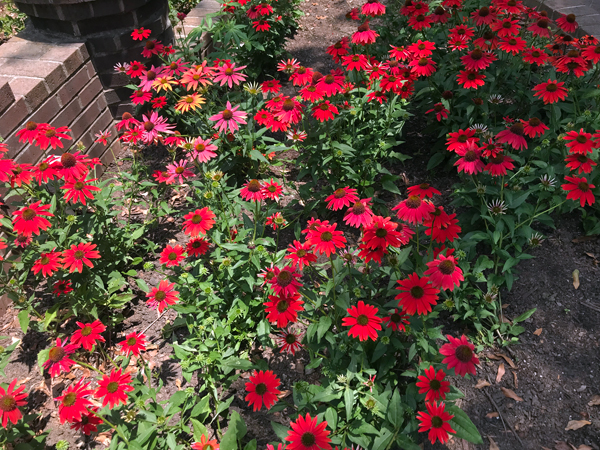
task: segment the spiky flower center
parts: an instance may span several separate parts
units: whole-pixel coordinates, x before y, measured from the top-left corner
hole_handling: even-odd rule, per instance
[[[78,181],[74,184],[73,189],[80,191],[85,187],[85,185],[82,181]]]
[[[367,22],[366,22],[362,24],[362,25],[358,27],[358,31],[361,32],[365,32],[370,30],[369,26]]]
[[[153,130],[155,126],[153,122],[151,121],[147,121],[145,122],[144,123],[144,130],[148,132],[152,131]]]
[[[398,324],[402,322],[402,317],[401,315],[397,313],[393,313],[390,317],[391,322]]]
[[[45,136],[49,138],[55,137],[56,135],[56,131],[53,129],[49,129],[45,132]]]
[[[435,428],[441,428],[443,425],[443,419],[438,416],[433,416],[431,420],[432,427]]]
[[[366,326],[369,322],[369,320],[367,316],[363,314],[361,314],[356,319],[358,324],[362,326]]]
[[[296,337],[293,333],[290,333],[285,336],[285,342],[290,345],[295,343],[297,342],[297,338]]]
[[[81,333],[79,333],[83,336],[88,336],[92,333],[92,329],[91,326],[87,325],[81,329]]]
[[[249,181],[247,186],[247,190],[250,192],[255,193],[260,191],[262,187],[260,183],[257,179],[252,179],[254,180]]]
[[[321,234],[321,241],[328,242],[329,242],[332,240],[333,236],[331,232],[327,231],[326,231]]]
[[[320,106],[320,108],[322,111],[326,111],[330,108],[329,107],[326,103],[322,103]]]
[[[480,17],[484,17],[488,16],[490,12],[488,7],[486,7],[484,6],[478,10],[478,14]]]
[[[320,72],[316,71],[315,71],[312,76],[312,80],[313,84],[317,82],[317,81],[323,77],[323,76]]]
[[[126,342],[128,346],[133,346],[137,344],[137,339],[134,337],[130,337],[132,338],[128,338]]]
[[[579,182],[578,186],[579,190],[580,190],[585,193],[585,192],[589,191],[589,184],[586,182],[582,182],[584,181],[580,182]]]
[[[549,24],[547,19],[542,19],[544,18],[537,20],[537,26],[541,28],[548,28],[548,26]]]
[[[65,395],[62,402],[63,406],[69,407],[74,405],[77,399],[77,394],[74,392],[69,392],[69,393]]]
[[[22,211],[21,218],[28,221],[31,220],[37,216],[36,212],[31,208],[26,208]]]
[[[412,209],[416,209],[420,207],[422,202],[421,198],[419,196],[413,195],[407,199],[405,203],[408,208]]]
[[[282,108],[285,111],[289,111],[293,110],[295,106],[293,100],[291,99],[287,99],[283,101]]]
[[[511,133],[515,134],[519,136],[523,136],[524,132],[524,126],[520,123],[514,123],[510,128]]]
[[[113,393],[117,392],[117,391],[119,387],[119,383],[115,381],[109,382],[106,388],[107,392],[112,394]]]
[[[332,74],[328,74],[330,75],[325,76],[325,83],[328,84],[333,84],[335,82],[335,78]]]
[[[478,158],[476,152],[472,150],[467,150],[464,156],[464,160],[468,162],[473,162],[477,160]]]
[[[301,442],[304,447],[312,447],[316,442],[316,438],[314,434],[310,432],[306,432],[302,434],[301,438]]]
[[[285,287],[292,283],[293,279],[293,277],[292,273],[288,270],[284,269],[277,275],[277,284],[283,287]]]
[[[51,362],[56,363],[60,361],[65,357],[66,353],[66,352],[63,347],[59,347],[57,346],[50,349],[48,358]]]
[[[419,286],[414,286],[410,289],[410,293],[413,298],[418,299],[422,298],[424,295],[424,291],[423,287]]]
[[[472,72],[471,72],[467,75],[467,79],[471,81],[476,80],[477,78],[476,73]]]
[[[480,60],[483,56],[483,52],[478,48],[477,48],[471,52],[471,58],[475,60]]]
[[[576,16],[573,14],[568,14],[566,17],[567,22],[572,23],[574,23],[576,19]]]
[[[419,59],[418,64],[420,66],[425,66],[427,65],[429,60],[426,58],[424,57]]]
[[[83,259],[85,255],[84,251],[80,250],[76,250],[78,251],[75,251],[73,257],[75,258],[73,259],[79,260]]]
[[[431,390],[439,390],[441,387],[441,382],[438,380],[436,379],[432,379],[429,384]]]
[[[42,265],[46,265],[50,262],[50,258],[47,256],[43,256],[40,261]]]
[[[230,76],[234,74],[234,70],[232,68],[228,68],[224,70],[224,72],[226,76]]]
[[[500,154],[490,159],[490,162],[497,165],[502,164],[504,161],[504,156]]]
[[[362,202],[358,202],[354,204],[352,208],[352,213],[355,215],[360,215],[365,213],[366,212],[366,208],[364,204]]]
[[[386,237],[388,233],[386,229],[384,228],[378,228],[375,233],[375,234],[378,238],[382,238]]]
[[[11,395],[5,395],[1,397],[0,398],[0,410],[4,412],[9,412],[15,409],[16,409],[17,403],[15,398]]]
[[[509,19],[509,21],[504,21],[502,26],[504,27],[502,28],[508,29],[512,27],[512,23]]]
[[[553,92],[557,91],[558,87],[557,84],[553,83],[551,83],[546,86],[546,91],[549,92]]]
[[[147,72],[146,77],[150,81],[155,79],[157,74],[153,71],[151,70]]]
[[[473,352],[471,348],[467,345],[463,344],[463,345],[458,346],[455,351],[455,355],[458,360],[464,363],[470,362],[473,356]]]
[[[282,313],[286,311],[289,307],[289,304],[287,300],[283,299],[277,303],[277,308],[278,312]]]
[[[36,130],[36,129],[38,125],[36,122],[32,121],[28,121],[25,126],[25,127],[28,131],[32,131]]]
[[[233,114],[231,110],[225,109],[222,113],[222,118],[225,120],[230,120],[233,118]]]
[[[297,257],[302,258],[306,256],[307,254],[306,250],[302,249],[298,249],[296,253]]]
[[[451,275],[455,270],[455,263],[450,260],[445,260],[439,264],[438,267],[440,271],[442,274],[447,275]]]
[[[77,161],[77,160],[73,154],[66,152],[62,154],[61,159],[61,165],[65,168],[70,168],[76,165]]]
[[[578,135],[576,139],[577,142],[582,144],[586,143],[588,139],[587,138],[585,135]]]
[[[203,152],[205,150],[206,146],[204,144],[200,143],[199,143],[195,145],[194,149],[199,152]]]
[[[258,383],[260,384],[256,385],[255,390],[256,394],[263,396],[267,391],[268,390],[266,384],[264,383]]]

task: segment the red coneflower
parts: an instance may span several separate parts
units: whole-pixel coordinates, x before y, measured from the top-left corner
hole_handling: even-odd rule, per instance
[[[427,41],[423,41],[419,39],[416,43],[413,43],[408,46],[407,51],[410,54],[412,54],[413,58],[418,58],[427,57],[431,56],[436,47],[435,42]],[[408,59],[407,57],[403,59]]]
[[[541,49],[533,47],[523,50],[523,61],[524,61],[530,64],[544,65],[549,59],[549,56]]]
[[[503,39],[499,42],[498,47],[504,51],[513,55],[517,55],[518,54],[525,49],[527,43],[524,39],[517,37],[508,37],[510,38]]]
[[[446,143],[448,151],[455,151],[458,149],[462,148],[471,143],[475,143],[479,142],[479,138],[475,136],[475,130],[471,129],[466,129],[464,130],[460,129],[456,132],[450,132],[448,139]]]
[[[600,44],[595,44],[597,45],[591,45],[586,48],[581,52],[581,56],[593,64],[597,64],[600,60]]]
[[[77,180],[85,178],[89,171],[88,164],[90,161],[86,156],[78,151],[74,153],[66,152],[62,154],[55,167],[66,181],[73,179]]]
[[[288,435],[285,439],[288,441],[287,450],[330,450],[331,448],[329,436],[330,432],[326,430],[327,422],[317,423],[318,419],[317,417],[312,418],[308,412],[305,417],[299,416],[296,421],[289,424],[292,430],[288,431]]]
[[[100,320],[95,320],[94,322],[85,324],[80,322],[76,322],[79,329],[74,332],[71,339],[71,343],[74,345],[81,346],[90,352],[97,342],[105,342],[105,339],[100,335],[107,329]]]
[[[433,74],[436,70],[436,63],[432,59],[425,57],[413,60],[409,64],[411,71],[419,76],[423,76],[427,77]]]
[[[71,286],[71,281],[69,280],[58,280],[54,285],[53,289],[53,293],[59,296],[62,294],[68,294],[68,293],[73,291],[73,288]]]
[[[68,269],[70,273],[77,271],[80,273],[83,271],[83,263],[90,268],[94,267],[90,259],[97,259],[101,257],[99,252],[95,250],[97,244],[87,243],[81,243],[76,245],[71,245],[71,247],[63,252],[63,265],[64,269]]]
[[[414,225],[420,224],[425,220],[429,218],[430,213],[434,211],[435,207],[429,200],[423,199],[416,195],[410,195],[409,197],[401,202],[391,210],[397,211],[397,216],[402,220]]]
[[[118,343],[127,358],[131,354],[136,356],[140,356],[140,351],[145,351],[146,349],[145,335],[138,333],[135,331],[126,336],[125,340]]]
[[[462,335],[460,339],[447,335],[449,343],[443,345],[440,349],[440,354],[446,356],[442,362],[442,363],[447,365],[448,369],[454,368],[456,374],[463,377],[468,373],[475,375],[476,371],[475,365],[479,365],[479,360],[474,352],[474,345],[470,343],[465,335]]]
[[[491,30],[497,33],[498,37],[503,38],[519,35],[518,34],[521,27],[518,25],[519,19],[512,19],[510,16],[501,20],[499,20],[491,24]]]
[[[585,177],[577,177],[565,176],[565,181],[569,182],[562,185],[562,189],[568,192],[567,199],[580,200],[581,207],[584,207],[587,202],[591,206],[595,201],[595,199],[591,189],[595,188],[595,185],[589,183]]]
[[[209,249],[209,242],[204,238],[192,238],[187,244],[186,249],[186,253],[190,256],[201,256],[205,254]]]
[[[326,53],[330,54],[336,62],[339,62],[340,58],[348,54],[349,50],[348,39],[349,38],[345,37],[341,39],[341,40],[330,46],[326,49]]]
[[[336,248],[345,248],[346,239],[343,235],[343,231],[336,231],[337,224],[330,225],[323,225],[317,226],[315,230],[308,235],[307,240],[308,244],[315,247],[315,253],[320,254],[325,253],[327,257],[336,252]]]
[[[573,171],[578,169],[578,174],[585,173],[587,174],[592,172],[592,167],[598,165],[584,154],[569,154],[565,160],[566,164],[566,167]]]
[[[497,59],[492,52],[483,52],[480,48],[476,48],[461,58],[461,60],[468,71],[472,71],[477,72],[477,71],[486,69],[491,63]]]
[[[424,432],[429,431],[428,436],[429,439],[432,444],[438,440],[443,444],[447,442],[449,438],[448,433],[456,433],[449,424],[449,422],[454,416],[446,412],[444,403],[437,404],[436,402],[425,404],[427,409],[428,413],[421,411],[417,413],[417,418],[420,422],[419,427],[419,432]]]
[[[432,19],[431,15],[421,14],[414,14],[409,17],[408,24],[412,28],[417,31],[419,31],[423,29],[427,29],[431,27]]]
[[[563,82],[553,81],[548,78],[548,81],[537,85],[532,89],[535,91],[534,97],[541,98],[545,104],[551,104],[557,102],[566,98],[568,93],[567,89],[563,87],[565,83]]]
[[[385,14],[386,7],[382,4],[375,0],[368,0],[362,7],[361,14],[366,15],[373,17]]]
[[[407,192],[409,196],[416,195],[423,199],[428,198],[432,198],[436,194],[441,196],[441,192],[429,184],[427,183],[421,183],[421,184],[408,187]]]
[[[207,231],[211,229],[215,223],[215,214],[207,207],[193,211],[184,216],[183,228],[183,232],[193,237],[195,237],[201,234],[205,235]]]
[[[248,393],[244,399],[253,407],[253,411],[260,410],[264,402],[266,410],[270,409],[277,401],[277,397],[281,392],[277,389],[280,384],[280,380],[271,370],[265,371],[254,371],[249,380],[245,385]]]
[[[365,246],[370,249],[385,248],[388,246],[397,247],[407,243],[402,233],[396,230],[399,224],[392,222],[390,217],[373,216],[372,221],[369,225],[364,228],[362,240]]]
[[[305,67],[301,66],[296,69],[296,71],[291,75],[290,79],[295,86],[305,86],[313,82],[314,77],[315,73],[320,75],[320,72],[315,72],[310,68]]]
[[[427,263],[429,269],[425,271],[425,275],[429,275],[429,279],[432,285],[439,288],[444,289],[454,290],[455,286],[459,286],[460,282],[464,280],[462,271],[456,263],[456,259],[452,256],[447,256],[439,255],[437,259]]]
[[[538,118],[534,117],[526,121],[521,119],[521,123],[524,127],[523,130],[524,134],[531,138],[534,138],[538,136],[542,136],[545,132],[545,131],[550,129]]]
[[[252,179],[244,184],[240,192],[241,197],[246,201],[261,201],[265,196],[262,183],[256,179]]]
[[[442,118],[447,118],[449,113],[449,110],[445,108],[445,106],[441,103],[436,103],[433,108],[427,111],[426,110],[426,114],[433,112],[435,112],[436,116],[436,119],[440,122]]]
[[[343,90],[343,86],[345,79],[343,72],[339,69],[330,71],[332,72],[327,75],[322,77],[318,80],[316,84],[317,88],[325,92],[325,95],[329,97],[335,95]]]
[[[294,355],[302,346],[301,342],[302,338],[302,333],[298,332],[298,333],[291,331],[286,328],[279,333],[275,333],[275,339],[277,344],[280,348],[280,352],[287,353]]]
[[[16,377],[9,385],[6,390],[0,386],[0,415],[2,427],[6,429],[9,421],[16,425],[23,416],[19,408],[28,404],[25,400],[27,394],[23,392],[26,386],[22,385],[15,390],[18,381]]]
[[[72,140],[72,137],[65,133],[72,131],[67,126],[56,128],[46,124],[42,124],[36,137],[35,142],[40,148],[40,149],[45,151],[49,146],[53,149],[59,148],[63,148],[63,144],[61,139]]]
[[[402,331],[402,332],[406,330],[405,326],[409,324],[409,316],[402,311],[401,309],[395,308],[393,312],[389,316],[382,318],[382,323],[387,323],[387,328],[391,328],[395,331]]]
[[[288,254],[286,254],[285,259],[291,259],[295,267],[296,265],[301,270],[305,266],[309,266],[313,262],[317,261],[317,257],[312,251],[312,247],[307,243],[303,244],[296,240],[294,240],[293,244],[290,244],[288,248]]]
[[[92,183],[98,179],[92,179],[86,180],[83,178],[76,181],[72,179],[60,188],[66,190],[64,197],[65,201],[75,203],[78,201],[86,206],[86,198],[93,200],[95,196],[91,193],[101,191],[99,187],[93,185]]]
[[[560,18],[556,19],[556,24],[566,33],[572,33],[578,28],[578,24],[576,20],[576,16],[573,14],[564,15],[564,13]]]
[[[192,450],[219,450],[219,445],[216,440],[217,439],[209,440],[203,433],[201,436],[200,442],[196,442],[191,445]]]
[[[369,206],[370,206],[371,197],[366,199],[361,199],[354,203],[354,205],[348,209],[344,218],[344,222],[348,225],[358,228],[362,226],[367,226],[372,222],[373,213]]]
[[[508,128],[499,132],[496,136],[496,141],[499,143],[507,143],[512,146],[516,150],[522,150],[523,148],[527,149],[527,142],[523,136],[524,132],[524,125],[519,122],[513,124]]]
[[[419,394],[426,394],[425,402],[444,400],[446,396],[445,394],[450,392],[450,382],[444,380],[446,373],[442,370],[436,371],[432,365],[429,368],[424,371],[425,375],[418,376],[418,381],[415,385],[420,388],[419,390]]]
[[[533,23],[528,27],[528,31],[532,32],[534,36],[540,36],[550,38],[550,27],[552,22],[546,17],[540,17],[537,21]]]
[[[155,287],[145,296],[148,298],[147,303],[148,306],[153,309],[157,307],[160,314],[169,306],[176,304],[179,299],[178,296],[179,292],[174,290],[175,286],[175,283],[170,283],[166,280],[162,280],[157,287]]]
[[[429,282],[429,278],[425,276],[420,279],[416,272],[408,276],[407,280],[397,280],[400,286],[395,288],[401,292],[394,298],[399,301],[399,305],[406,314],[411,315],[426,315],[432,311],[432,306],[436,304],[438,297],[439,290],[432,286]]]
[[[173,246],[167,245],[165,249],[161,253],[159,261],[161,265],[162,264],[166,265],[166,267],[174,267],[179,266],[179,263],[185,259],[184,250],[182,246],[178,245]]]
[[[296,270],[295,266],[286,266],[281,269],[277,267],[273,267],[274,276],[269,281],[271,288],[275,293],[276,295],[287,296],[291,296],[297,293],[298,288],[302,286],[297,280],[301,275]]]
[[[511,164],[515,161],[510,157],[503,154],[499,154],[494,157],[489,159],[488,164],[484,167],[484,171],[488,172],[492,176],[505,176],[508,170],[512,170],[514,168],[514,164]]]
[[[68,372],[73,364],[76,364],[68,357],[77,350],[78,346],[73,344],[67,344],[68,339],[62,342],[60,338],[57,338],[56,345],[49,350],[48,360],[44,362],[43,367],[48,370],[49,374],[53,377],[60,375],[61,372]]]
[[[359,26],[357,30],[352,36],[352,43],[362,45],[368,45],[374,43],[379,34],[370,29],[368,20],[363,23],[363,24]]]
[[[102,408],[109,404],[109,408],[112,409],[120,404],[127,404],[127,396],[126,392],[130,392],[135,389],[129,384],[132,381],[130,373],[122,373],[122,369],[120,368],[117,370],[113,369],[110,375],[103,375],[103,377],[98,383],[98,387],[95,393],[95,399],[102,399]]]
[[[264,198],[265,198],[277,201],[279,200],[279,198],[283,191],[282,186],[272,179],[268,182],[264,182],[262,186],[262,191]]]
[[[228,100],[224,110],[210,117],[209,120],[218,122],[212,127],[219,132],[228,131],[232,134],[239,129],[239,124],[246,124],[247,113],[243,111],[238,111],[240,105],[233,107]]]
[[[54,215],[48,211],[51,207],[51,205],[41,205],[41,200],[14,212],[13,213],[13,231],[19,234],[27,237],[33,234],[39,235],[41,231],[48,229],[51,225],[49,221],[44,217],[53,217]]]
[[[335,115],[339,114],[339,109],[327,100],[313,106],[312,110],[314,118],[320,122],[324,122],[328,120],[333,120]]]
[[[59,412],[60,423],[81,421],[82,415],[86,412],[88,407],[93,407],[91,401],[85,398],[93,393],[92,389],[88,389],[90,383],[82,384],[84,380],[80,380],[76,383],[70,385],[67,389],[63,391],[63,395],[54,400],[60,403],[58,408]]]
[[[482,172],[485,165],[481,159],[481,148],[473,143],[469,143],[468,145],[455,151],[457,155],[461,157],[453,164],[458,167],[458,172],[464,171],[466,174],[473,175]]]
[[[462,86],[466,89],[471,89],[469,88],[477,89],[485,84],[484,80],[486,76],[475,71],[468,70],[460,71],[457,77],[458,84]]]
[[[289,295],[269,295],[268,298],[270,300],[264,303],[267,319],[269,322],[277,325],[277,327],[284,328],[290,323],[295,323],[297,320],[297,312],[305,310],[302,306],[303,302],[299,293],[295,292]]]
[[[475,29],[467,26],[468,25],[460,24],[449,30],[449,38],[451,39],[453,38],[462,40],[465,44],[469,42],[475,34]]]
[[[584,155],[593,151],[593,148],[598,147],[592,139],[591,133],[586,133],[582,127],[579,132],[574,130],[567,132],[565,137],[563,139],[566,141],[571,141],[566,143],[569,153],[574,154],[582,154]]]
[[[40,258],[34,262],[32,269],[33,272],[36,276],[41,270],[43,277],[52,276],[56,270],[57,272],[61,267],[61,260],[62,252],[51,251],[46,253],[41,253]]]
[[[471,13],[471,17],[473,20],[476,26],[491,25],[496,19],[496,12],[492,10],[487,6],[483,6],[483,7]]]
[[[80,420],[74,421],[70,428],[75,430],[80,431],[85,435],[88,436],[92,433],[98,431],[97,426],[98,425],[103,423],[103,420],[96,416],[96,414],[98,411],[98,407],[91,407],[88,411],[82,412]]]
[[[382,319],[377,316],[378,308],[371,305],[366,305],[363,301],[359,301],[357,306],[352,306],[347,309],[347,313],[351,316],[342,319],[342,325],[351,327],[348,333],[349,336],[357,338],[358,337],[360,341],[364,341],[370,338],[376,342],[378,335],[377,331],[382,329],[381,325]]]
[[[354,55],[349,55],[343,56],[342,61],[342,65],[345,66],[347,71],[358,70],[356,71],[366,70],[368,66],[368,60],[366,56],[361,54]]]

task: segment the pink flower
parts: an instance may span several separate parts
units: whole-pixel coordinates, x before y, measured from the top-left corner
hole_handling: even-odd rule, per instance
[[[154,142],[158,137],[158,133],[162,133],[173,134],[174,125],[168,124],[166,118],[159,116],[157,112],[152,112],[149,116],[143,115],[139,130],[141,132],[143,141],[148,144]]]
[[[247,67],[243,66],[235,67],[235,63],[231,64],[226,62],[221,66],[217,68],[217,73],[213,81],[216,83],[220,81],[220,85],[222,86],[227,82],[228,87],[232,89],[233,84],[238,85],[246,79],[246,75],[237,72]]]
[[[210,117],[209,119],[212,121],[217,121],[213,128],[217,129],[220,133],[227,130],[232,133],[239,129],[238,124],[244,124],[248,123],[244,120],[247,116],[246,112],[238,111],[239,105],[233,108],[230,102],[228,100],[226,104],[226,109],[217,114]]]
[[[182,159],[178,162],[173,162],[175,163],[167,165],[167,171],[172,181],[178,181],[179,184],[183,184],[186,179],[194,175],[192,171],[187,168],[187,161]]]
[[[214,152],[217,150],[217,146],[211,143],[211,141],[207,139],[205,140],[200,137],[198,137],[193,141],[191,150],[189,150],[188,155],[188,159],[192,162],[196,160],[204,164],[218,155]]]

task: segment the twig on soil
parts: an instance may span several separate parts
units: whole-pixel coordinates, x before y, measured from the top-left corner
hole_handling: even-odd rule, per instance
[[[498,406],[491,396],[486,390],[482,389],[482,391],[487,397],[494,407],[498,413],[504,425],[505,421],[506,422],[510,428],[512,432],[521,445],[521,447],[526,448],[524,444],[520,438],[517,434],[514,428],[510,422],[504,420],[503,416]]]
[[[164,310],[166,311],[164,312],[160,315],[149,325],[140,333],[143,334],[150,328],[162,317],[166,314],[168,310]]]
[[[580,300],[580,304],[584,305],[585,306],[598,312],[600,312],[600,306],[593,305],[589,303],[581,301]]]

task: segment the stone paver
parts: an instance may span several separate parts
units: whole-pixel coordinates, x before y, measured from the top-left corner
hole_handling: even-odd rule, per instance
[[[575,35],[578,37],[588,34],[592,35],[600,39],[600,0],[545,0],[540,9],[544,9],[548,12],[550,17],[554,20],[560,17],[564,14],[575,14],[579,27]],[[539,6],[540,2],[536,0],[526,0],[524,3],[528,6],[535,7]]]

